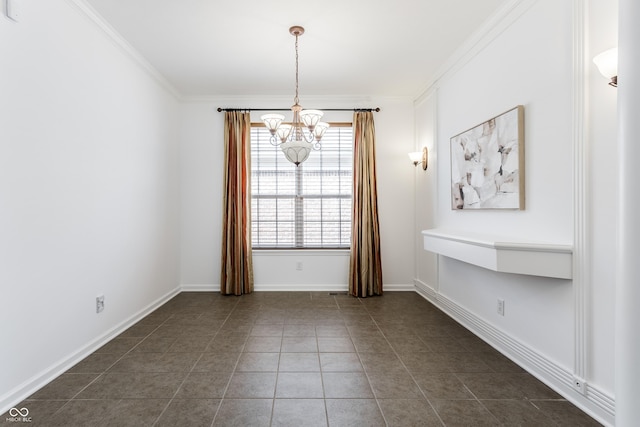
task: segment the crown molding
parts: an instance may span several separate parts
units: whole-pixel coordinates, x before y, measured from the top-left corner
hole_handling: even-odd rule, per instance
[[[428,82],[414,99],[418,104],[424,98],[430,96],[433,92],[439,88],[441,81],[446,80],[449,76],[453,75],[491,43],[508,28],[523,14],[535,4],[539,0],[509,0],[502,5],[499,9],[484,22],[482,26],[471,35],[449,58],[437,71],[432,79]]]
[[[182,95],[165,77],[122,36],[89,4],[84,0],[66,0],[68,3],[82,14],[100,30],[104,33],[106,37],[112,41],[117,48],[137,65],[178,101],[182,100]]]

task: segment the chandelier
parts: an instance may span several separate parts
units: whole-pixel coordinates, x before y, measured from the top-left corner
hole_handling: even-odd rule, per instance
[[[321,146],[321,139],[330,124],[320,121],[324,112],[317,110],[303,110],[299,104],[298,47],[298,39],[304,32],[304,28],[300,26],[293,26],[288,30],[295,38],[295,91],[294,104],[291,108],[293,115],[292,123],[283,123],[285,116],[281,114],[265,114],[260,117],[271,134],[270,142],[274,145],[279,145],[286,158],[297,166],[306,160],[312,150],[319,150]]]

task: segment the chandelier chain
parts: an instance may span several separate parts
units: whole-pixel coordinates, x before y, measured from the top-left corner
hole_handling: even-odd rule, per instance
[[[298,47],[298,35],[296,32],[295,37],[295,95],[294,102],[295,104],[299,104],[299,68],[298,64],[299,60]]]

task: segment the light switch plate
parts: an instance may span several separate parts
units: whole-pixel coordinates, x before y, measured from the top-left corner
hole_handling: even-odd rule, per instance
[[[5,11],[7,17],[15,22],[19,22],[21,15],[21,0],[5,0]]]

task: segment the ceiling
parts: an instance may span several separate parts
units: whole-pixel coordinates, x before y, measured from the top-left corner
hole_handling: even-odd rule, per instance
[[[236,96],[293,95],[295,88],[295,39],[288,31],[291,25],[302,25],[306,31],[299,39],[300,96],[418,96],[450,55],[503,4],[506,0],[325,0],[321,2],[298,0],[126,0],[83,0],[89,4],[185,97],[216,96]]]

